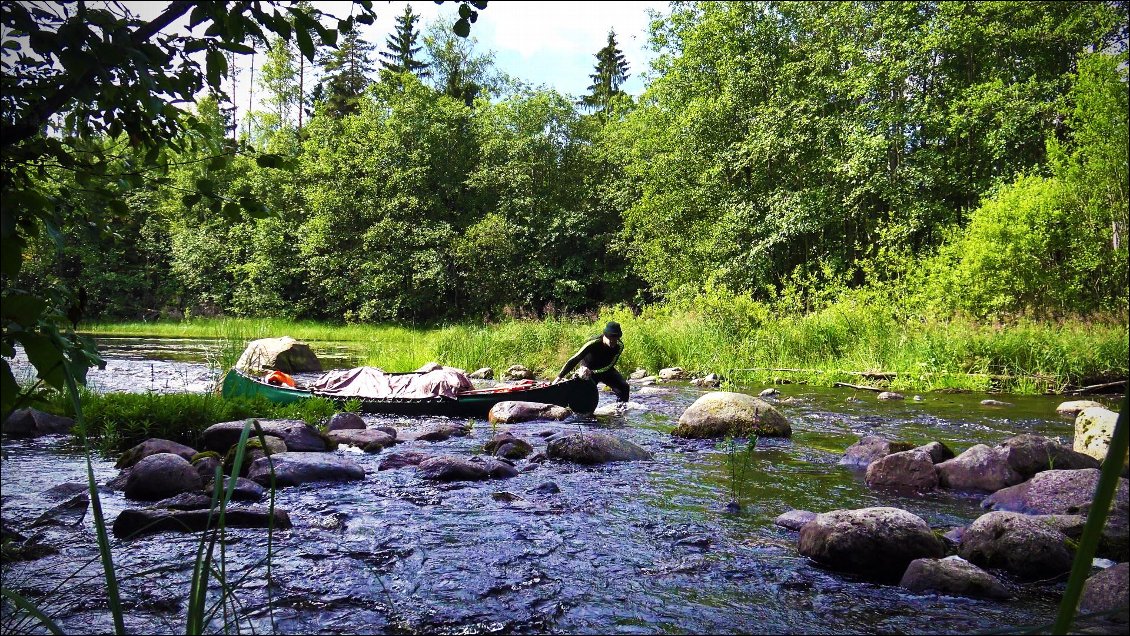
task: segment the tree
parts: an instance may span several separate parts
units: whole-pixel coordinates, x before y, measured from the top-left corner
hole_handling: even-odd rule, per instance
[[[625,94],[619,89],[628,78],[629,65],[623,53],[616,43],[614,30],[610,30],[606,46],[596,53],[597,62],[594,73],[590,75],[593,83],[587,88],[590,92],[581,99],[581,103],[586,109],[600,113],[607,113],[616,97]]]
[[[288,42],[279,36],[272,43],[267,53],[267,58],[261,69],[259,81],[266,94],[262,101],[277,118],[278,126],[284,127],[290,124],[292,113],[296,106],[300,108],[300,93],[298,71],[294,63],[294,52]]]
[[[431,85],[437,90],[470,106],[480,93],[497,94],[503,80],[494,69],[492,53],[479,54],[475,52],[476,38],[458,38],[438,21],[428,26],[423,39],[432,74],[430,75]]]
[[[410,72],[422,78],[428,78],[431,73],[428,64],[416,58],[422,47],[416,43],[419,35],[415,25],[420,16],[413,13],[409,3],[405,8],[404,13],[398,17],[395,31],[386,41],[387,51],[380,52],[382,68],[394,73]]]
[[[322,90],[318,92],[325,101],[327,111],[331,116],[340,117],[356,112],[358,99],[372,82],[371,75],[374,70],[374,62],[371,55],[376,46],[365,40],[354,27],[342,32],[343,41],[336,49],[323,53],[318,62],[322,69],[323,77],[320,83]]]

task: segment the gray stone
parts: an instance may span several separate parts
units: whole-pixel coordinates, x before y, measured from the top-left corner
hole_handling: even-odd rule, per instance
[[[798,531],[806,524],[816,517],[816,513],[810,511],[800,510],[791,510],[776,517],[774,524],[793,530]]]
[[[131,467],[145,457],[159,453],[172,453],[190,461],[197,451],[189,446],[174,441],[157,438],[150,438],[136,445],[122,454],[115,465],[119,469]]]
[[[540,419],[564,420],[572,414],[571,409],[561,406],[536,402],[516,401],[503,401],[492,406],[488,414],[488,421],[492,423],[516,423]]]
[[[912,560],[923,558],[940,558],[944,553],[944,547],[925,522],[919,517],[904,510],[888,507],[875,507],[855,510],[839,510],[818,514],[801,528],[798,539],[798,549],[801,554],[828,568],[851,572],[885,581],[899,581]]]
[[[183,532],[197,532],[216,527],[218,520],[218,513],[207,509],[190,510],[134,509],[126,509],[121,512],[115,520],[113,526],[113,535],[123,540],[151,534],[170,531]],[[225,511],[225,526],[229,528],[267,528],[272,526],[276,529],[287,529],[292,526],[288,513],[280,508],[274,508],[272,515],[267,507],[248,506],[250,507],[228,507]]]
[[[187,459],[171,453],[158,453],[144,458],[128,470],[124,486],[124,493],[127,498],[142,500],[160,500],[183,492],[198,491],[204,486],[200,475]]]
[[[378,468],[379,471],[402,468],[408,466],[416,466],[431,456],[419,452],[407,451],[403,452],[392,453],[381,458]]]
[[[284,453],[258,459],[252,464],[248,472],[248,478],[265,487],[270,487],[271,481],[270,471],[272,462],[275,474],[275,484],[280,487],[293,486],[310,482],[327,482],[357,480],[364,480],[365,470],[359,465],[350,459],[329,453],[288,451]]]
[[[1057,406],[1056,411],[1058,414],[1069,417],[1075,417],[1083,410],[1094,407],[1105,408],[1101,403],[1090,400],[1075,400],[1073,401],[1067,401],[1062,403]]]
[[[905,399],[903,395],[897,392],[885,391],[881,392],[877,395],[877,399],[883,401],[890,401],[901,400]]]
[[[366,429],[366,423],[358,414],[350,412],[338,412],[331,417],[326,428],[327,432],[346,429]]]
[[[746,438],[752,436],[791,437],[791,426],[786,418],[772,406],[759,398],[741,393],[727,392],[711,392],[702,396],[685,410],[672,434],[677,437],[692,438],[723,438],[729,436]]]
[[[341,429],[328,432],[326,436],[340,444],[345,444],[358,447],[367,452],[378,452],[385,448],[394,445],[396,440],[383,431],[375,429]]]
[[[1005,449],[1006,457],[1010,467],[1027,480],[1037,473],[1053,469],[1070,469],[1099,468],[1099,461],[1088,455],[1077,452],[1066,446],[1042,436],[1030,434],[1022,434],[1008,439],[1001,446]]]
[[[237,362],[235,367],[254,373],[258,373],[271,369],[276,369],[287,373],[310,372],[322,372],[322,367],[319,360],[307,344],[299,342],[288,336],[277,338],[267,338],[251,341]]]
[[[265,496],[266,492],[265,488],[256,482],[246,478],[238,477],[235,484],[232,494],[231,501],[243,501],[258,502]],[[210,481],[204,490],[210,494],[216,486],[215,481]],[[225,490],[221,494],[223,497],[228,487],[228,479],[221,480],[220,486]]]
[[[555,436],[549,439],[546,453],[549,458],[589,465],[621,461],[652,460],[652,454],[638,445],[605,432],[595,431],[586,431]]]
[[[955,454],[949,447],[942,443],[937,441],[933,441],[916,448],[927,452],[931,457],[932,462],[936,464],[954,458]]]
[[[523,439],[519,438],[508,432],[503,432],[493,438],[484,445],[484,452],[500,457],[511,459],[521,459],[526,457],[533,452],[533,447]]]
[[[70,433],[74,425],[74,420],[68,417],[64,417],[29,408],[13,411],[0,427],[0,432],[13,437],[37,437],[49,435]]]
[[[433,481],[449,482],[456,481],[481,481],[489,478],[487,466],[482,462],[476,462],[467,458],[449,455],[442,455],[428,458],[418,464],[416,473],[420,478]]]
[[[257,420],[265,436],[272,436],[280,438],[285,442],[288,451],[299,452],[315,452],[327,450],[326,441],[316,428],[300,420]],[[237,443],[241,435],[245,422],[241,420],[214,424],[206,429],[202,435],[203,444],[207,450],[224,452]],[[254,439],[259,436],[253,426],[248,439]]]
[[[494,376],[494,372],[492,368],[488,367],[484,367],[477,370],[471,373],[469,377],[473,379],[480,379],[491,380]]]
[[[1009,465],[1007,451],[1002,447],[993,448],[983,444],[976,444],[952,459],[936,464],[940,486],[948,489],[979,492],[994,492],[1000,489],[1020,483],[1025,479]]]
[[[1125,633],[1130,622],[1130,611],[1127,600],[1128,578],[1130,571],[1130,564],[1124,561],[1091,576],[1085,583],[1079,605],[1079,614],[1109,613],[1098,621],[1100,627],[1107,627],[1110,631],[1104,630],[1105,633]]]
[[[1076,417],[1074,427],[1073,450],[1090,456],[1102,462],[1106,459],[1118,414],[1103,407],[1102,406],[1084,408]],[[1123,467],[1123,475],[1125,477],[1129,454],[1124,454],[1122,461]]]
[[[914,592],[934,592],[942,594],[1003,600],[1013,597],[1002,581],[980,568],[959,557],[948,557],[943,559],[917,559],[910,563],[899,584],[903,587]]]
[[[911,450],[913,446],[909,443],[892,441],[882,437],[869,435],[863,437],[856,443],[846,449],[844,456],[838,463],[858,468],[865,468],[875,461],[893,453]]]
[[[1027,515],[1011,512],[990,512],[980,517],[964,531],[959,548],[960,556],[981,567],[1002,569],[1026,581],[1044,580],[1054,578],[1070,571],[1074,554],[1066,536],[1042,521]]]
[[[922,494],[934,491],[938,484],[938,478],[931,455],[923,450],[914,449],[907,451],[890,454],[870,464],[866,471],[865,479],[868,487],[885,489],[905,494]]]

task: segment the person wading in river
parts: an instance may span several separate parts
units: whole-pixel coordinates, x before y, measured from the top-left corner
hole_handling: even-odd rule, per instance
[[[613,390],[619,402],[627,402],[630,389],[628,383],[614,367],[623,349],[621,326],[616,322],[608,322],[601,335],[586,342],[564,365],[555,381],[561,381],[575,367],[580,364],[577,374],[580,377],[603,383]]]

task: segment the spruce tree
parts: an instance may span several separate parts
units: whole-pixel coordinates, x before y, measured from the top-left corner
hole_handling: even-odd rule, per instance
[[[417,59],[416,56],[423,47],[417,44],[419,33],[416,27],[416,22],[421,16],[414,14],[409,3],[402,15],[397,18],[397,24],[395,32],[386,41],[388,50],[380,53],[382,67],[394,73],[411,72],[422,78],[430,77],[428,64]]]
[[[339,117],[355,112],[360,97],[372,82],[370,75],[374,70],[374,63],[371,55],[376,46],[363,39],[356,28],[341,31],[341,39],[338,48],[325,53],[317,60],[322,70],[323,78],[315,94],[326,102],[326,111],[333,116]]]
[[[598,113],[604,113],[609,109],[615,96],[625,94],[619,89],[629,76],[628,72],[629,66],[623,53],[616,43],[614,30],[610,30],[607,43],[595,56],[597,60],[594,73],[590,75],[593,83],[587,88],[590,92],[581,99],[581,105],[588,110]]]

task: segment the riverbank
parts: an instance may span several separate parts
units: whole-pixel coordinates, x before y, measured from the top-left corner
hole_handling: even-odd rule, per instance
[[[622,323],[626,348],[617,367],[626,373],[641,367],[654,374],[662,368],[679,366],[693,375],[719,374],[728,382],[766,384],[794,383],[828,387],[846,383],[907,392],[964,391],[1021,394],[1067,394],[1085,387],[1126,380],[1130,372],[1130,340],[1125,322],[1077,320],[1050,322],[1021,320],[1008,324],[984,325],[964,318],[945,321],[900,320],[890,311],[864,304],[841,303],[805,316],[768,315],[753,307],[730,306],[689,312],[657,307],[637,314],[625,308],[605,309],[599,316],[584,318],[515,319],[491,324],[462,324],[414,328],[384,325],[335,325],[279,319],[221,318],[169,322],[84,324],[81,330],[94,336],[141,336],[171,338],[213,338],[221,341],[216,363],[220,369],[231,367],[250,340],[287,335],[311,343],[348,343],[358,364],[378,366],[390,371],[411,370],[431,361],[470,370],[488,366],[499,370],[520,363],[544,377],[553,377],[567,358],[609,319]]]

